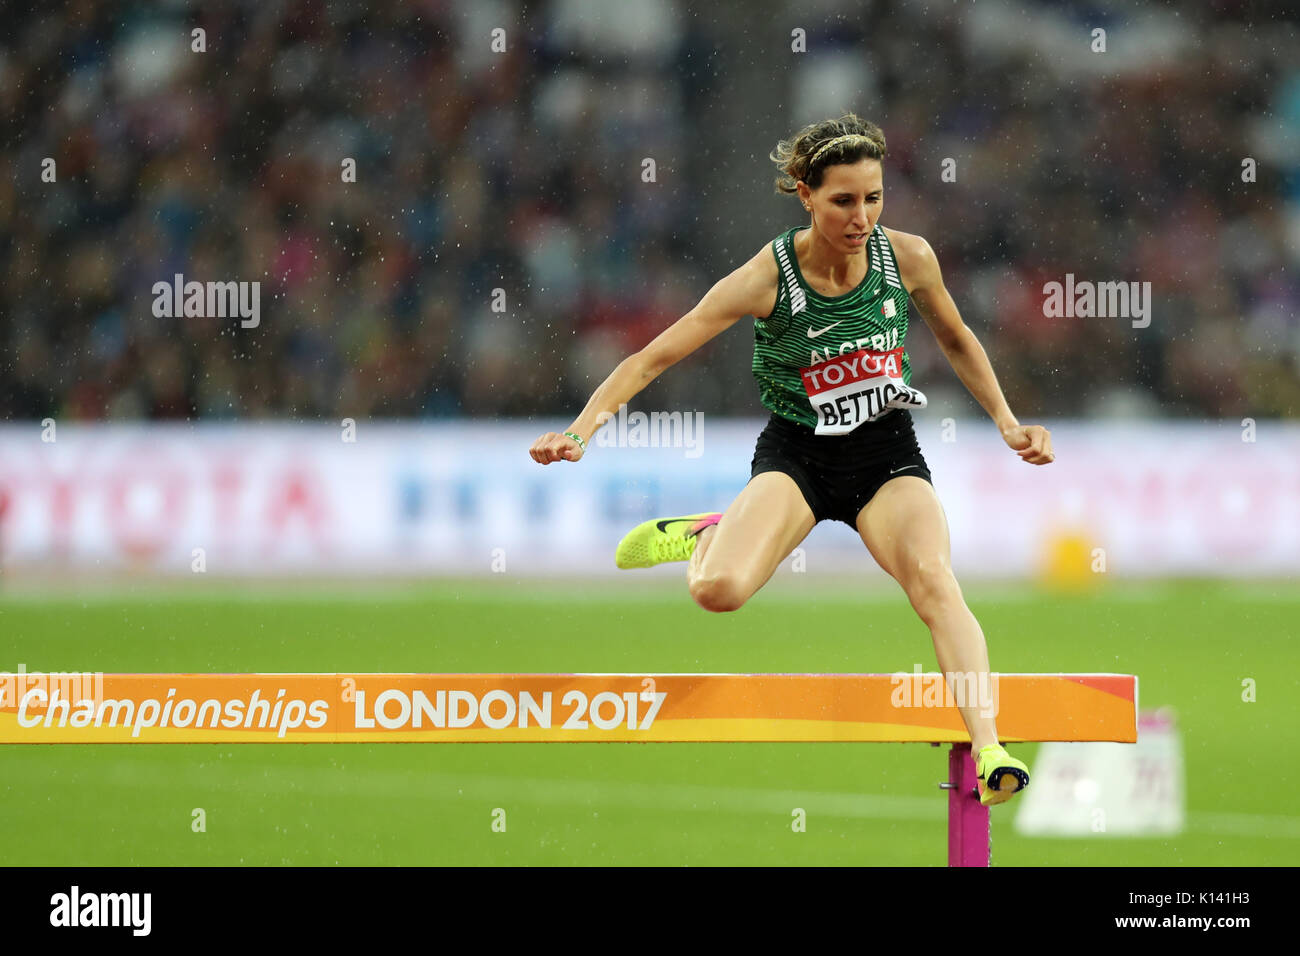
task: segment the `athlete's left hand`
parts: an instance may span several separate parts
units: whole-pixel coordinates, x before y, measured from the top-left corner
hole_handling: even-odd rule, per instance
[[[1051,463],[1054,459],[1050,431],[1042,426],[1033,425],[1025,426],[1018,425],[1003,429],[1002,435],[1008,446],[1015,450],[1025,462],[1037,465]]]

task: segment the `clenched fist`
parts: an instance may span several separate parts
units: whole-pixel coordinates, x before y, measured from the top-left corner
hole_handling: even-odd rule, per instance
[[[1037,465],[1050,463],[1055,460],[1049,429],[1036,425],[1022,426],[1018,425],[1004,429],[1001,434],[1008,446],[1015,450],[1025,462]]]
[[[549,432],[539,437],[529,449],[529,454],[535,461],[544,465],[549,463],[563,460],[577,462],[583,455],[583,450],[579,444],[571,438],[559,433]]]

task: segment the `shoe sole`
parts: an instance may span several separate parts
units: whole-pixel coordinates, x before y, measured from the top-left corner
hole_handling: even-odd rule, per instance
[[[1003,767],[994,771],[992,775],[992,785],[985,785],[983,781],[978,781],[981,805],[990,806],[1001,804],[1009,800],[1028,786],[1029,780],[1028,775],[1016,768],[1009,768]],[[1008,789],[1005,785],[1009,779],[1016,784],[1014,788]]]

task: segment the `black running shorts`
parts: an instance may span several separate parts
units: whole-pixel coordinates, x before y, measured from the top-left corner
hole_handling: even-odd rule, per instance
[[[759,436],[751,466],[751,478],[765,472],[776,471],[789,475],[799,487],[817,522],[828,519],[841,521],[856,529],[856,517],[884,483],[894,477],[915,476],[931,482],[931,475],[915,437],[911,414],[905,409],[897,409],[879,420],[862,424],[845,436],[817,436],[813,429],[774,414]]]

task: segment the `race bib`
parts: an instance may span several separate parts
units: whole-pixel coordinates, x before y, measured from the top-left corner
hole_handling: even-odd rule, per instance
[[[835,357],[801,370],[801,377],[811,405],[817,417],[816,435],[845,435],[864,422],[874,421],[894,408],[923,408],[928,403],[924,395],[904,383],[902,377],[902,360],[903,348],[886,351],[860,350]]]

